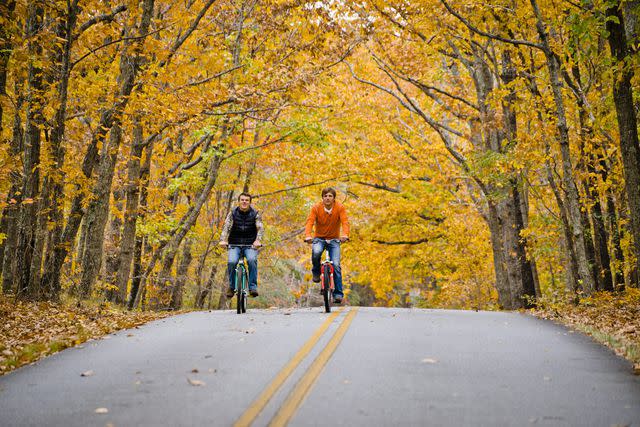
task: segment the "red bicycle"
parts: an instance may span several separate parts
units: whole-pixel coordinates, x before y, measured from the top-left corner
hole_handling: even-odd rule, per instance
[[[321,292],[323,296],[325,310],[327,313],[331,312],[331,302],[333,298],[334,286],[334,265],[329,256],[329,252],[328,249],[325,253],[325,259],[321,265]]]

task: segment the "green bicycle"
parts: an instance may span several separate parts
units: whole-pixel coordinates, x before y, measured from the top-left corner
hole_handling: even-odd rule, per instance
[[[249,281],[248,276],[248,268],[246,258],[243,254],[240,260],[236,266],[235,271],[235,277],[237,304],[237,314],[246,313],[247,306],[248,290],[248,285]]]

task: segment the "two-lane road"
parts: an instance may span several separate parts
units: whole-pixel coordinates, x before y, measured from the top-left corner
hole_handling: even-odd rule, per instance
[[[231,311],[190,313],[165,319],[63,352],[0,378],[0,426],[140,426],[243,425],[246,421],[256,426],[275,425],[307,426],[320,425],[370,426],[520,426],[524,425],[575,426],[640,425],[640,378],[632,376],[629,364],[581,334],[573,333],[555,324],[516,313],[367,308],[347,308],[331,316],[318,309],[262,311],[251,310],[244,316]]]

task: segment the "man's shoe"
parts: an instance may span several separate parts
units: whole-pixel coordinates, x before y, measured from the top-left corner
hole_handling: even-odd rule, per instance
[[[313,277],[313,282],[318,283],[322,280],[320,280],[320,276],[319,274],[317,275],[314,274]]]
[[[232,298],[234,296],[235,292],[235,290],[230,288],[228,288],[226,293],[226,297],[228,298]]]
[[[250,291],[249,292],[251,297],[258,297],[259,295],[258,291],[256,290],[258,289],[250,289]]]
[[[333,302],[336,304],[340,304],[342,301],[342,297],[338,296],[335,297]]]

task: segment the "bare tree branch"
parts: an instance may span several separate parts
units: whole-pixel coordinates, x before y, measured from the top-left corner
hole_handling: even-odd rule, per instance
[[[95,16],[91,18],[80,26],[77,33],[73,35],[72,40],[78,39],[81,34],[92,26],[98,23],[105,22],[112,22],[115,18],[116,15],[128,9],[126,5],[120,5],[114,9],[111,13]]]
[[[320,181],[313,182],[283,189],[267,193],[252,196],[254,199],[257,198],[269,196],[298,189],[305,188],[322,184],[329,182],[348,178],[355,174],[348,174],[340,176],[334,177]]]
[[[206,13],[211,6],[216,0],[209,0],[203,7],[199,13],[185,33],[175,41],[170,50],[167,56],[158,66],[163,67],[168,63],[169,63],[177,51],[187,39],[196,29],[199,23]]]
[[[468,28],[475,33],[496,40],[516,45],[523,45],[531,47],[538,49],[543,50],[543,46],[527,40],[523,40],[511,39],[500,36],[483,31],[474,26],[467,20],[459,14],[453,10],[446,0],[441,0],[446,9],[455,17],[459,20]]]
[[[386,241],[374,239],[372,239],[372,243],[373,242],[385,245],[418,245],[424,243],[426,243],[430,241],[444,236],[438,235],[431,238],[424,238],[412,241]]]

